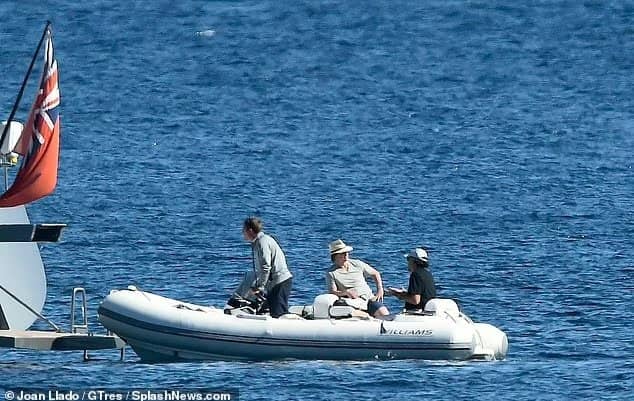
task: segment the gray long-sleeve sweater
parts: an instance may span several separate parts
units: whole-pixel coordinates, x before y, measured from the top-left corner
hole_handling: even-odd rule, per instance
[[[256,237],[252,243],[254,267],[256,275],[256,280],[255,287],[261,290],[264,289],[269,290],[276,285],[292,277],[287,265],[285,256],[279,244],[269,235],[260,232]]]

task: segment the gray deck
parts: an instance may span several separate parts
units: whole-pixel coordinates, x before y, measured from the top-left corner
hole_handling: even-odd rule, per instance
[[[28,331],[6,330],[0,330],[0,347],[28,349],[35,350],[55,350],[59,351],[70,350],[89,350],[120,349],[125,346],[126,342],[117,336],[101,335],[91,335],[71,333],[61,333],[49,331]]]

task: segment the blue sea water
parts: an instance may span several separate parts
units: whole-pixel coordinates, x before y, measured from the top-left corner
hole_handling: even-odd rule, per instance
[[[284,246],[295,280],[292,302],[304,303],[323,290],[328,242],[341,237],[354,246],[354,255],[379,268],[387,285],[406,285],[407,275],[402,254],[415,245],[429,248],[440,295],[458,299],[472,319],[497,325],[508,334],[511,348],[506,360],[492,363],[407,361],[346,362],[310,361],[144,364],[130,351],[122,362],[116,352],[93,353],[93,361],[81,362],[81,354],[0,350],[0,391],[21,388],[198,388],[239,390],[241,400],[418,399],[451,400],[512,400],[630,399],[634,393],[633,289],[634,207],[634,4],[630,1],[312,1],[21,1],[5,0],[0,3],[0,104],[6,120],[46,19],[52,20],[61,77],[63,134],[59,183],[55,194],[28,207],[33,222],[67,222],[62,243],[42,246],[50,286],[44,313],[58,323],[68,322],[71,288],[82,285],[89,291],[90,325],[97,330],[96,307],[110,290],[133,284],[152,292],[201,304],[222,304],[250,264],[250,251],[240,235],[242,219],[258,213]],[[32,98],[27,96],[18,114],[23,120]]]

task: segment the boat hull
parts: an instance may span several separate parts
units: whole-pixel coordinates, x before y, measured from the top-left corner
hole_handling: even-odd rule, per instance
[[[8,291],[38,313],[41,313],[45,302],[47,289],[46,275],[37,242],[0,242],[0,269],[1,285]],[[17,330],[27,330],[38,317],[23,306],[4,290],[0,290],[0,321],[4,319],[8,329]],[[30,224],[25,205],[7,208],[0,208],[0,225],[23,224]]]
[[[405,317],[391,321],[372,319],[321,319],[309,320],[298,318],[284,319],[273,319],[268,316],[250,315],[233,316],[225,314],[219,309],[189,304],[141,291],[113,291],[102,303],[98,311],[100,321],[104,326],[124,339],[144,361],[157,362],[184,360],[250,360],[305,359],[354,360],[394,359],[463,360],[472,358],[478,346],[478,336],[474,325],[466,320],[454,321],[445,317]]]

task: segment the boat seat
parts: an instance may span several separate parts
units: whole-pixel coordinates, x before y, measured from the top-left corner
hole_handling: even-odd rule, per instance
[[[333,305],[339,298],[333,294],[322,294],[315,297],[313,305],[313,313],[314,319],[330,319],[330,309]]]
[[[340,298],[333,294],[321,294],[315,298],[313,306],[313,313],[314,319],[328,319],[332,318],[339,319],[354,317],[366,317],[367,313],[358,306],[363,306],[367,303],[359,298],[359,300],[344,298]]]
[[[336,306],[331,306],[329,310],[329,316],[333,318],[347,318],[352,317],[356,309],[350,306],[346,305],[345,306],[341,305],[334,305]]]
[[[424,309],[424,313],[432,313],[438,316],[443,316],[446,314],[454,318],[459,318],[460,314],[459,309],[457,305],[453,300],[449,299],[433,298],[427,302]]]

